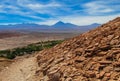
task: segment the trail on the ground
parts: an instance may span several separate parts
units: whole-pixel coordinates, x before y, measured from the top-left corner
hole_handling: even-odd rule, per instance
[[[30,57],[28,58],[18,59],[17,61],[13,63],[8,67],[7,67],[1,72],[0,73],[0,81],[38,81],[35,79],[37,79],[35,75],[35,73],[37,69],[37,65],[35,57]]]

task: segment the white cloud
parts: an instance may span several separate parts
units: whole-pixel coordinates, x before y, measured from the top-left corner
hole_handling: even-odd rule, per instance
[[[107,8],[109,9],[104,9],[99,11],[103,13],[113,12],[115,10],[111,9]]]
[[[4,6],[0,5],[0,9],[1,8]]]
[[[120,6],[119,4],[120,2],[116,2],[119,0],[111,0],[107,1],[101,0],[95,0],[91,2],[85,3],[78,3],[74,4],[74,3],[70,5],[71,4],[64,4],[58,1],[58,2],[55,0],[51,0],[51,1],[44,4],[41,3],[36,0],[1,0],[11,4],[8,4],[8,5],[1,2],[0,8],[0,12],[5,13],[19,15],[19,16],[32,18],[37,20],[38,19],[44,21],[42,22],[37,22],[40,24],[46,24],[51,25],[55,23],[60,20],[61,21],[74,23],[73,24],[81,25],[85,25],[93,23],[102,23],[107,22],[107,21],[112,19],[118,16],[120,16],[120,14],[116,15],[111,15],[113,14],[111,13],[116,14],[120,12],[119,10]],[[76,6],[76,4],[81,6],[82,4],[83,9],[76,10],[71,8],[72,7]],[[39,15],[38,13],[46,15],[46,14],[50,16],[50,18],[44,17],[43,15]],[[88,13],[87,16],[82,16],[86,14],[82,14],[85,13],[83,12]],[[5,8],[8,8],[8,10],[5,10]],[[116,3],[116,5],[113,4]],[[82,15],[77,15],[80,14]],[[1,16],[0,18],[2,18]],[[23,19],[25,19],[24,17]],[[30,21],[29,19],[28,21]],[[119,12],[116,12],[117,11]],[[114,13],[115,12],[117,13]],[[67,15],[69,16],[66,16]],[[110,16],[107,16],[108,15]],[[53,19],[50,19],[51,18]],[[34,20],[33,21],[34,23]]]
[[[46,4],[39,3],[37,2],[33,2],[26,0],[27,1],[22,1],[18,0],[18,3],[21,3],[19,5],[28,9],[30,9],[34,12],[40,13],[43,14],[54,14],[55,9],[62,6],[61,5],[61,4],[58,3],[54,1],[50,2]]]
[[[111,20],[117,17],[120,17],[120,14],[115,15],[103,16],[74,16],[74,15],[63,17],[56,19],[51,19],[44,22],[37,22],[40,24],[44,24],[48,23],[46,24],[51,25],[55,23],[60,20],[61,21],[65,22],[69,22],[77,25],[87,25],[95,23],[99,23],[102,24],[109,21],[110,20]]]
[[[78,25],[85,25],[95,23],[101,23],[101,24],[109,21],[110,20],[111,20],[119,16],[120,16],[120,13],[119,15],[115,15],[105,16],[90,16],[82,17],[84,16],[80,17],[74,17],[70,19],[69,18],[63,19],[63,21],[67,21]]]
[[[32,9],[40,9],[52,7],[60,7],[62,5],[55,3],[51,3],[44,5],[46,4],[41,4],[35,3],[37,4],[28,4],[27,6]]]
[[[20,8],[14,5],[10,5],[2,4],[0,6],[0,12],[6,13],[4,12],[9,13],[9,11],[12,11],[12,13],[17,10],[20,10]]]
[[[7,5],[4,4],[0,5],[0,12],[6,14],[11,14],[20,15],[20,16],[32,18],[37,19],[44,19],[44,18],[37,16],[35,16],[33,12],[27,12],[21,11],[23,10],[19,7],[14,5]],[[1,15],[0,18],[3,18]],[[23,18],[23,20],[24,20],[24,19]]]
[[[4,6],[2,5],[0,5],[0,12],[4,13],[6,11],[3,10]]]
[[[109,5],[112,3],[109,1],[93,1],[95,2],[91,2],[84,4],[83,5],[84,9],[85,7],[85,12],[91,15],[102,14],[114,12],[114,11],[119,9],[116,7],[120,7],[120,5],[113,5],[115,6]],[[113,3],[114,3],[114,2],[113,1]]]
[[[43,22],[35,22],[38,24],[51,25],[55,24],[58,20],[56,19],[50,19],[48,20],[47,20]]]
[[[56,6],[58,5],[54,6],[51,4],[46,5],[40,4],[29,4],[25,6],[27,7],[33,11],[38,13],[45,14],[49,14],[54,12],[49,8],[58,7]]]

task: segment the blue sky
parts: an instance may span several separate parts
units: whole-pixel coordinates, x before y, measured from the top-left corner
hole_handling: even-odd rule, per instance
[[[57,22],[58,21],[68,22],[79,25],[85,25],[93,23],[103,23],[107,22],[107,21],[115,18],[116,17],[120,16],[120,0],[1,0],[0,3],[0,24],[6,24],[27,23],[27,22],[29,23],[46,24],[51,25]]]

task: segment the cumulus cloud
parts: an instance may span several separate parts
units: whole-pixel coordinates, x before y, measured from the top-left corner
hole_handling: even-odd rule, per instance
[[[19,0],[16,2],[20,4],[19,5],[25,8],[30,10],[31,14],[33,12],[44,14],[52,14],[53,11],[53,14],[55,10],[56,11],[55,9],[62,6],[61,5],[61,4],[58,3],[54,1],[49,2],[45,4],[39,2],[34,0]]]
[[[46,8],[53,7],[60,7],[61,5],[56,3],[52,3],[44,5],[45,4],[40,4],[36,3],[38,4],[28,4],[27,6],[34,9]]]
[[[15,19],[19,20],[19,22],[24,22],[21,20],[25,20],[29,22],[35,22],[41,24],[47,24],[51,25],[60,20],[66,22],[70,22],[75,24],[80,25],[90,24],[95,22],[96,23],[103,23],[107,21],[108,19],[112,19],[113,17],[120,16],[120,1],[118,0],[110,0],[106,1],[102,0],[67,0],[2,0],[0,4],[0,15],[1,20],[0,20],[2,23],[2,18],[5,19],[5,18],[11,20],[15,23],[17,23]],[[14,15],[12,18],[11,15]],[[26,19],[27,18],[29,19]]]
[[[53,10],[57,7],[61,7],[61,5],[56,3],[51,3],[45,4],[41,4],[35,3],[37,4],[28,4],[25,6],[31,9],[36,12],[44,14],[51,14],[55,12]]]
[[[85,12],[91,15],[102,15],[112,13],[119,11],[120,5],[118,3],[120,3],[118,0],[114,0],[108,1],[100,0],[102,1],[99,0],[98,1],[94,1],[83,4],[84,9],[85,7]],[[115,2],[117,1],[117,3]]]
[[[28,10],[25,6],[21,6],[16,0],[15,1],[11,0],[6,0],[2,1],[2,3],[0,5],[0,13],[2,13],[4,17],[5,14],[6,16],[7,14],[6,19],[8,19],[9,15],[17,15],[22,17],[20,18],[25,18],[26,17],[36,19],[44,19],[42,17],[34,15],[36,14],[34,13],[33,12]],[[21,19],[24,20],[28,20],[26,19]],[[25,2],[22,0],[21,0],[21,1]],[[12,16],[11,19],[12,21]],[[1,17],[0,16],[0,18],[1,18]],[[19,19],[19,18],[18,17],[18,19]]]

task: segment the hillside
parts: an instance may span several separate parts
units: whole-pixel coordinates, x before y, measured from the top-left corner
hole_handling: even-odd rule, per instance
[[[47,81],[94,81],[109,81],[107,80],[117,81],[120,76],[120,16],[112,21],[109,22],[95,29],[88,32],[84,33],[77,37],[73,38],[70,40],[64,42],[60,45],[56,46],[53,48],[46,51],[46,50],[41,52],[37,57],[37,60],[40,67],[39,72],[39,76],[43,79],[45,79],[46,76],[49,80]]]
[[[56,45],[55,47],[45,50],[42,51],[37,54],[27,57],[21,59],[15,60],[15,62],[11,64],[8,68],[6,68],[0,72],[0,81],[119,81],[120,79],[120,17],[117,18],[93,30],[89,31],[71,39],[64,42],[59,45]]]

